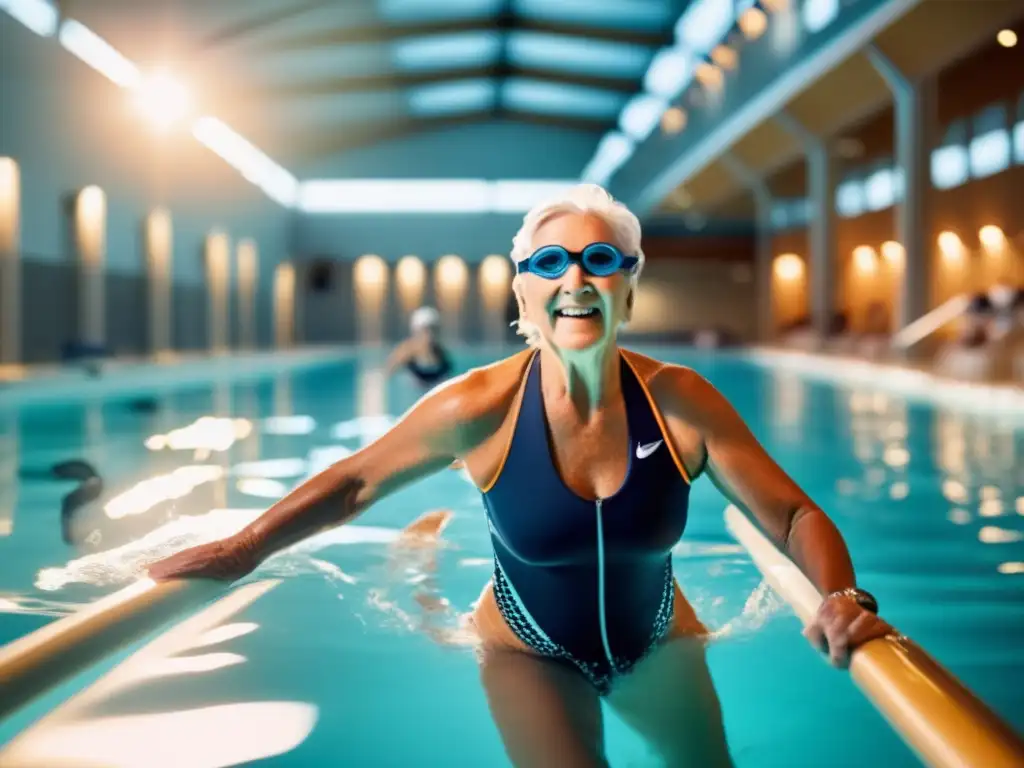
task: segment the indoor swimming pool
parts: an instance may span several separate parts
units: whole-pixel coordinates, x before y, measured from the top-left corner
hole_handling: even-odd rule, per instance
[[[129,657],[136,646],[72,681],[0,726],[0,765],[57,767],[82,764],[112,766],[442,766],[475,768],[508,765],[481,688],[472,654],[460,641],[457,618],[479,595],[493,565],[481,496],[459,470],[446,470],[381,502],[352,526],[316,537],[264,565],[221,613],[211,609],[119,669],[102,692],[61,710],[59,703]],[[84,402],[39,403],[0,412],[0,643],[6,643],[129,583],[144,563],[161,553],[238,528],[303,478],[374,439],[421,394],[410,380],[382,378],[382,354],[365,351],[348,359],[259,379]],[[835,520],[850,547],[861,584],[879,598],[884,617],[934,655],[1018,730],[1024,729],[1024,514],[1024,412],[1002,413],[945,400],[939,405],[860,380],[855,386],[819,380],[745,356],[660,348],[646,352],[697,368],[731,400],[772,455]],[[718,633],[707,653],[735,762],[741,768],[914,766],[920,763],[849,680],[810,649],[791,610],[762,583],[760,572],[722,524],[726,502],[705,477],[694,485],[689,523],[675,554],[676,576],[700,617]],[[103,492],[62,529],[60,505],[77,483],[48,476],[51,466],[69,460],[87,461],[102,478]],[[436,557],[394,550],[395,530],[436,508],[455,512]],[[658,765],[637,737],[609,714],[608,757],[615,767]],[[481,353],[462,352],[456,359],[462,368],[490,360]],[[14,735],[48,712],[49,716],[11,742]]]

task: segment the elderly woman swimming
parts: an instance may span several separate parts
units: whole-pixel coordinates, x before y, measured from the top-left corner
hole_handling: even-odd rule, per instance
[[[482,493],[494,551],[494,572],[473,612],[482,676],[492,713],[510,758],[516,766],[606,766],[601,703],[602,698],[672,766],[730,766],[720,706],[704,661],[705,631],[673,577],[671,549],[685,531],[691,482],[706,473],[728,499],[746,509],[827,597],[806,635],[839,666],[857,645],[890,632],[870,594],[858,589],[847,548],[833,523],[765,452],[733,408],[709,382],[692,370],[621,349],[616,340],[618,327],[630,318],[643,262],[638,219],[597,185],[582,185],[528,213],[513,243],[514,291],[528,349],[491,365],[472,370],[427,394],[383,437],[298,487],[236,536],[179,553],[152,567],[153,577],[241,578],[274,552],[320,530],[352,520],[377,500],[460,459]]]

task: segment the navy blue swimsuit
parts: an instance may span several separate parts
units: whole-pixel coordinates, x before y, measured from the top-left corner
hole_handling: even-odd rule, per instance
[[[609,691],[614,677],[626,673],[658,644],[672,623],[674,583],[670,552],[683,533],[687,519],[689,482],[667,439],[652,399],[628,361],[621,357],[621,379],[629,432],[629,465],[623,485],[613,496],[597,501],[584,500],[567,487],[558,473],[552,456],[542,394],[540,354],[535,354],[529,366],[515,429],[499,476],[483,494],[495,553],[494,592],[500,613],[514,633],[537,654],[569,663],[584,673],[602,696]]]

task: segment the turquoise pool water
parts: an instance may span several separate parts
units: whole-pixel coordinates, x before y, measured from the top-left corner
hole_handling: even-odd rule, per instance
[[[489,544],[480,497],[458,472],[447,470],[382,502],[359,521],[358,536],[327,537],[269,563],[257,576],[283,579],[171,663],[127,681],[108,699],[84,708],[39,742],[38,765],[57,765],[47,749],[99,756],[103,765],[165,765],[146,753],[164,741],[179,750],[172,765],[507,766],[468,651],[440,644],[489,577]],[[414,401],[419,392],[405,379],[382,385],[377,356],[366,357],[259,382],[159,395],[155,409],[134,409],[124,402],[38,407],[1,415],[0,582],[0,641],[7,641],[122,585],[145,551],[179,545],[215,525],[237,525],[318,466],[358,447]],[[921,643],[1018,729],[1024,729],[1024,510],[1020,419],[967,415],[863,389],[839,388],[733,358],[659,349],[659,356],[700,369],[730,398],[771,453],[834,518],[848,541],[862,583],[879,597],[886,618]],[[742,768],[919,764],[842,673],[831,669],[800,638],[798,621],[761,586],[757,569],[724,531],[724,502],[705,478],[694,486],[690,522],[675,559],[678,578],[705,623],[725,631],[708,654],[736,764]],[[59,504],[72,485],[30,475],[72,457],[93,462],[105,479],[107,493],[87,511],[77,550],[61,542]],[[387,537],[422,512],[440,507],[456,512],[435,562],[393,559]],[[609,756],[614,766],[657,765],[625,725],[609,720]],[[450,601],[450,614],[427,615],[416,599],[424,593]],[[0,742],[8,740],[21,721],[0,726]],[[146,547],[130,543],[149,532]],[[485,362],[463,356],[464,366]]]

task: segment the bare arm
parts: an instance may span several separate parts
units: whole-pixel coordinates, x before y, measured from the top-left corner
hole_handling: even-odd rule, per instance
[[[274,553],[323,530],[350,521],[376,501],[414,481],[446,467],[484,440],[502,420],[501,398],[495,397],[488,370],[473,371],[425,395],[396,425],[378,440],[314,476],[269,508],[264,514],[230,539],[183,551],[151,567],[150,574],[156,578],[195,576],[232,579],[244,575]]]
[[[385,375],[390,376],[399,368],[408,363],[412,356],[412,347],[408,340],[398,345],[391,353],[385,365]]]
[[[651,381],[660,405],[663,401],[666,418],[672,431],[697,428],[704,448],[708,475],[725,496],[752,515],[766,532],[793,560],[825,596],[855,585],[855,575],[848,550],[838,530],[829,518],[769,456],[731,405],[711,384],[694,372],[685,368],[667,367]],[[828,654],[832,664],[841,667],[848,665],[851,651],[864,643],[893,632],[889,625],[848,597],[840,595],[824,599],[814,619],[804,628],[804,634],[815,647]]]
[[[841,535],[830,519],[766,452],[728,401],[706,380],[691,370],[672,367],[659,374],[657,378],[670,377],[658,387],[660,399],[666,402],[666,417],[687,423],[700,431],[706,453],[706,470],[710,479],[729,500],[752,515],[779,547],[786,551],[823,594],[855,586],[855,576],[849,553]]]

